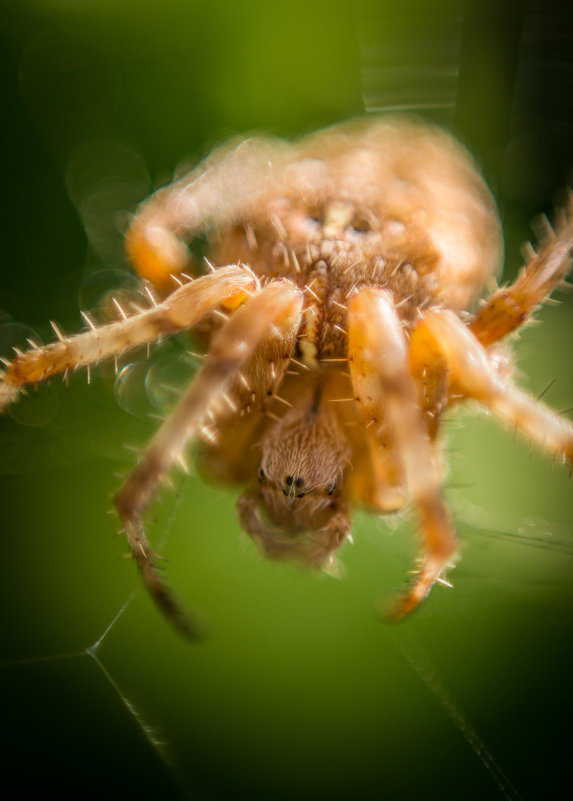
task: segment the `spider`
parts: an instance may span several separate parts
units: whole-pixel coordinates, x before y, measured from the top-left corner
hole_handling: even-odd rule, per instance
[[[573,222],[565,212],[511,286],[500,287],[472,313],[482,291],[499,274],[502,258],[501,230],[495,203],[471,156],[448,133],[414,119],[384,117],[346,123],[312,134],[293,144],[267,138],[234,142],[217,150],[189,175],[158,191],[137,210],[126,237],[127,256],[146,284],[152,306],[130,316],[118,305],[122,320],[97,327],[86,313],[87,331],[51,344],[17,354],[0,375],[0,408],[17,399],[23,388],[68,370],[92,364],[181,331],[194,331],[209,347],[203,366],[114,499],[122,526],[147,588],[166,617],[187,637],[197,636],[197,626],[174,599],[146,537],[142,516],[158,488],[193,440],[201,441],[200,459],[207,474],[244,488],[237,505],[240,523],[269,558],[291,560],[310,567],[324,567],[351,532],[351,507],[360,505],[382,515],[412,504],[421,534],[421,557],[412,580],[395,599],[388,616],[399,619],[414,611],[457,558],[458,540],[441,488],[444,464],[440,425],[445,410],[474,399],[558,458],[573,461],[573,426],[511,383],[511,360],[503,340],[525,323],[533,311],[567,275],[573,243]],[[189,245],[198,236],[206,237],[208,271],[203,275]]]

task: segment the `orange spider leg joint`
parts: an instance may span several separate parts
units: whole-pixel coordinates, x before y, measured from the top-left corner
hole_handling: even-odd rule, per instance
[[[193,292],[188,290],[200,281],[204,286],[202,297],[202,307],[207,311],[219,305],[229,311],[234,311],[251,297],[259,288],[259,281],[252,272],[246,268],[231,266],[219,268],[215,273],[202,277],[192,284],[184,286],[170,295],[165,304],[169,321],[177,328],[185,328],[197,322],[197,301]]]
[[[128,256],[136,271],[141,277],[150,281],[159,288],[165,291],[173,290],[174,282],[172,276],[176,276],[190,267],[191,260],[189,252],[184,242],[177,237],[174,233],[159,225],[148,225],[135,223],[128,233],[126,240],[126,249]]]

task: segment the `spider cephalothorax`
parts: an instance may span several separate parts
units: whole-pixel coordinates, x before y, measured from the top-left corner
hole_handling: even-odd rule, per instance
[[[154,285],[153,306],[99,328],[87,317],[88,331],[17,356],[0,376],[0,407],[16,399],[22,387],[183,330],[192,330],[206,341],[208,352],[202,368],[115,499],[129,544],[155,601],[183,633],[193,634],[193,627],[176,604],[155,563],[140,517],[160,483],[194,438],[202,441],[201,463],[207,475],[245,488],[238,504],[239,520],[268,556],[323,567],[350,532],[352,506],[362,505],[382,515],[411,503],[419,521],[422,543],[420,566],[411,585],[399,596],[392,615],[400,618],[417,607],[457,554],[457,538],[440,489],[443,459],[439,432],[443,411],[473,398],[556,456],[572,461],[573,426],[511,384],[507,358],[500,358],[499,343],[520,326],[569,272],[573,227],[565,213],[511,286],[499,289],[474,313],[475,301],[501,268],[501,233],[494,201],[470,156],[448,134],[417,121],[388,117],[343,125],[322,131],[291,145],[272,139],[246,140],[220,149],[188,176],[154,194],[138,211],[127,235],[127,253],[140,276]],[[198,236],[207,241],[206,275],[188,245]]]

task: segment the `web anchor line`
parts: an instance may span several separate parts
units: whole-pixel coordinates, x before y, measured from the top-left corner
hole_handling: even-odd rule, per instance
[[[401,627],[400,630],[386,628],[387,635],[396,649],[419,677],[431,693],[438,699],[439,703],[472,750],[477,756],[507,801],[524,801],[522,796],[506,775],[477,731],[469,721],[462,709],[445,687],[438,675],[435,668],[426,652],[410,627]]]
[[[99,652],[105,640],[134,600],[138,592],[137,588],[130,593],[114,616],[104,629],[101,635],[91,644],[82,649],[76,651],[10,659],[0,661],[0,670],[20,667],[40,665],[73,659],[82,659],[86,657],[92,659],[113,689],[122,705],[135,722],[139,730],[146,741],[172,775],[176,782],[180,782],[166,750],[166,744],[158,735],[157,729],[149,724],[137,707],[122,690],[100,657]],[[177,515],[177,511],[182,500],[184,484],[188,476],[184,476],[182,485],[178,489],[168,515],[163,525],[159,545],[163,546],[169,534]]]

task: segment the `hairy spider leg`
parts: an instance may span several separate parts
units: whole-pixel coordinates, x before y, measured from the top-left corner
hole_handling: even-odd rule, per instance
[[[425,427],[419,404],[416,386],[409,372],[408,345],[391,296],[386,290],[370,288],[360,291],[351,298],[348,311],[350,371],[358,405],[367,425],[374,419],[380,422],[370,428],[373,436],[378,440],[382,420],[391,433],[397,458],[401,463],[407,488],[418,512],[423,539],[423,558],[412,585],[400,595],[388,616],[396,620],[414,611],[427,596],[434,584],[457,553],[458,539],[451,523],[449,511],[441,495],[438,454]]]
[[[252,272],[244,267],[230,266],[220,268],[215,273],[201,277],[173,292],[163,303],[118,322],[95,327],[93,323],[86,332],[69,337],[61,337],[58,341],[29,351],[15,357],[4,372],[0,372],[0,410],[17,399],[24,385],[36,384],[60,373],[97,363],[181,330],[191,328],[209,311],[220,305],[231,311],[258,289],[258,281]]]
[[[573,197],[570,196],[568,204],[561,212],[554,231],[544,217],[545,240],[538,254],[532,248],[528,262],[512,285],[498,289],[479,310],[469,325],[470,330],[481,344],[487,347],[523,325],[530,315],[566,277],[571,267],[571,252],[573,248]]]
[[[518,429],[548,452],[573,462],[573,424],[563,418],[536,399],[512,385],[508,379],[500,375],[493,365],[486,350],[476,338],[471,330],[450,310],[433,310],[426,313],[411,334],[411,362],[414,375],[422,375],[426,366],[441,357],[449,373],[449,390],[456,398],[460,395],[480,401],[501,420]]]
[[[210,408],[237,376],[241,368],[262,342],[277,337],[290,338],[299,325],[304,294],[287,282],[278,282],[269,285],[236,311],[214,338],[207,358],[201,370],[174,410],[155,435],[144,455],[114,499],[128,541],[149,591],[160,610],[179,632],[192,639],[198,636],[197,627],[177,603],[159,571],[144,530],[141,515],[149,503],[162,479],[182,456],[189,443],[198,434]]]
[[[292,154],[287,144],[277,141],[253,138],[238,142],[234,140],[226,147],[217,151],[190,174],[153,194],[137,211],[126,237],[126,249],[131,262],[138,273],[163,291],[172,291],[175,277],[185,270],[193,270],[192,258],[186,244],[196,233],[227,225],[244,207],[246,202],[272,183],[274,169]]]

